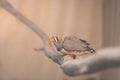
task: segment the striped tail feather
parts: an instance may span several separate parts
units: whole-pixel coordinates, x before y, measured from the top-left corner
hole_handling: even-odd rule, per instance
[[[89,52],[94,54],[96,51],[92,48],[88,47],[88,50]]]

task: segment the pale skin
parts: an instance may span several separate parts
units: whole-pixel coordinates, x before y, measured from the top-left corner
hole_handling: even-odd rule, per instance
[[[115,47],[108,49],[110,48],[106,49],[103,49],[96,52],[96,54],[91,56],[87,58],[81,59],[72,59],[68,57],[64,57],[58,54],[58,53],[53,47],[50,41],[48,36],[35,24],[24,16],[18,11],[8,2],[5,0],[0,0],[0,6],[4,8],[5,10],[9,12],[18,19],[22,22],[29,28],[35,32],[42,40],[44,45],[41,50],[44,51],[45,55],[59,65],[60,65],[60,66],[64,73],[70,76],[76,76],[80,75],[93,73],[104,70],[109,68],[113,68],[118,67],[120,66],[120,47]],[[63,58],[66,59],[68,60],[63,60]]]

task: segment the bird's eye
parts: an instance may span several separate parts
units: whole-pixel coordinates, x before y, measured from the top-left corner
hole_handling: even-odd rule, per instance
[[[62,37],[60,35],[58,38],[58,42],[61,43],[62,41]]]
[[[55,39],[53,37],[49,40],[52,42],[55,42]]]

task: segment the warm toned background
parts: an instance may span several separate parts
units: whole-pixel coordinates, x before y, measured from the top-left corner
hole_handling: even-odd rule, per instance
[[[35,23],[49,35],[50,37],[55,34],[72,35],[76,35],[76,36],[86,40],[89,41],[96,50],[101,49],[102,47],[115,45],[119,45],[120,43],[120,36],[119,38],[120,32],[120,1],[118,0],[7,0],[17,9],[27,17]],[[65,75],[56,63],[49,59],[41,52],[36,52],[32,49],[42,46],[42,44],[39,37],[33,32],[18,20],[10,14],[4,10],[5,9],[0,8],[0,80],[84,80],[88,78],[94,77],[98,80],[120,80],[119,73],[120,75],[120,70],[109,71],[105,71],[100,74],[97,74],[85,76],[80,76],[72,78]]]

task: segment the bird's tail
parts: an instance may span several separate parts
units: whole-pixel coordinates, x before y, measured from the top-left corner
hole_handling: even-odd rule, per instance
[[[92,48],[88,47],[88,51],[91,53],[95,53],[96,51]]]

